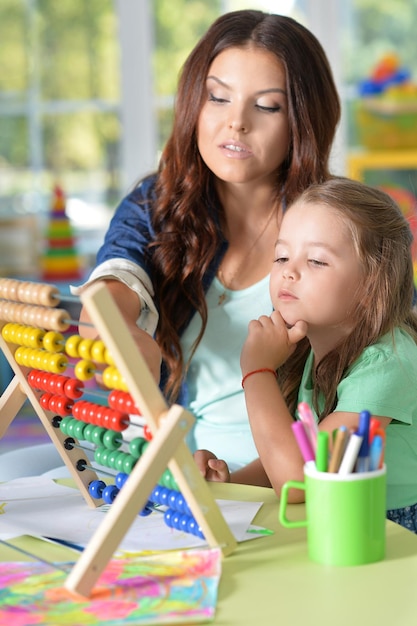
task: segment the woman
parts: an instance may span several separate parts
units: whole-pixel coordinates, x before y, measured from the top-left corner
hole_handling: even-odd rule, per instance
[[[189,55],[180,76],[172,133],[164,150],[156,173],[146,178],[119,204],[97,258],[98,264],[88,282],[103,278],[117,301],[134,338],[163,389],[169,401],[181,403],[196,415],[197,422],[189,441],[190,449],[207,448],[216,450],[236,470],[234,481],[245,482],[245,465],[258,455],[251,435],[241,384],[239,357],[249,321],[272,309],[267,287],[274,246],[285,204],[294,200],[309,184],[329,178],[328,159],[340,115],[340,104],[329,64],[321,45],[307,29],[290,18],[246,9],[223,15],[216,20]],[[85,311],[80,320],[88,321]]]

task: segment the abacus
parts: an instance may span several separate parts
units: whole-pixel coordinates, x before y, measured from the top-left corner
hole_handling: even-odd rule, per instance
[[[14,377],[0,399],[0,438],[14,418],[24,402],[28,398],[89,506],[96,507],[104,501],[112,503],[101,524],[67,577],[65,586],[71,591],[87,597],[138,513],[151,512],[152,502],[176,502],[179,511],[169,511],[167,524],[204,537],[210,547],[220,547],[225,557],[236,548],[236,542],[215,501],[208,485],[202,477],[184,440],[185,435],[194,422],[194,416],[177,404],[168,407],[139,350],[133,342],[124,320],[105,283],[94,283],[81,293],[81,301],[87,310],[99,339],[84,339],[78,335],[63,336],[74,322],[65,309],[57,308],[61,301],[59,290],[52,285],[1,278],[0,283],[0,345],[14,372]],[[94,454],[97,463],[119,471],[115,485],[107,485],[99,479],[80,443],[81,438],[100,445]],[[82,399],[84,381],[94,379],[99,367],[105,387],[112,389],[107,397],[109,407]],[[139,413],[146,424],[147,441],[142,437],[130,437],[129,454],[115,448],[123,439],[124,429],[136,430],[130,418]],[[70,376],[64,375],[68,367],[72,369]],[[173,492],[179,493],[179,498],[173,497]]]

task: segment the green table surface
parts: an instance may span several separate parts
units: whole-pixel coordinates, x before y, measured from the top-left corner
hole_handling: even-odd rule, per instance
[[[254,520],[255,524],[274,530],[274,534],[239,544],[235,552],[223,560],[216,615],[214,622],[215,626],[296,626],[300,625],[323,626],[386,626],[417,623],[417,535],[387,520],[387,541],[386,558],[382,562],[356,567],[329,567],[310,562],[307,553],[305,529],[284,529],[278,521],[278,500],[272,489],[226,484],[210,484],[216,498],[256,501],[264,503]],[[11,542],[48,560],[64,560],[75,553],[29,537],[21,537]],[[292,519],[303,519],[305,505],[293,505],[288,507],[287,515]],[[12,549],[0,546],[1,560],[21,560]]]

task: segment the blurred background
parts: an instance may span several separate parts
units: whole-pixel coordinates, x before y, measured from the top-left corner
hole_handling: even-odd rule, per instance
[[[66,212],[77,243],[77,251],[85,273],[91,267],[109,220],[118,202],[139,178],[154,168],[170,130],[178,72],[187,55],[210,24],[220,13],[243,8],[256,8],[292,16],[315,32],[328,54],[343,102],[343,118],[333,152],[332,163],[334,172],[366,178],[385,167],[384,183],[399,185],[408,192],[415,192],[417,139],[406,132],[405,145],[380,144],[381,132],[373,110],[368,121],[358,118],[357,107],[365,93],[359,90],[364,79],[371,77],[382,60],[396,58],[396,68],[406,68],[408,83],[412,82],[417,71],[417,0],[213,0],[0,0],[0,273],[28,275],[37,271],[36,259],[46,250],[45,227],[55,202],[54,190],[58,184],[63,194]],[[395,121],[394,136],[398,128],[399,109],[384,112],[384,123]],[[371,157],[382,150],[384,159],[377,166]],[[360,137],[364,127],[374,132],[373,137]],[[412,122],[417,119],[411,104]]]

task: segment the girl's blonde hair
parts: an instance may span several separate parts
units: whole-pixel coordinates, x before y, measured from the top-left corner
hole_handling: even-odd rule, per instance
[[[315,369],[313,403],[318,414],[318,394],[324,394],[325,406],[319,417],[321,418],[333,411],[337,400],[336,389],[348,369],[360,355],[366,347],[378,341],[382,336],[398,327],[404,328],[417,341],[417,315],[412,311],[414,290],[412,258],[411,254],[412,234],[408,223],[395,201],[383,191],[346,178],[333,178],[323,183],[312,185],[301,194],[296,203],[325,205],[338,212],[350,231],[355,248],[363,269],[363,279],[358,287],[356,302],[352,303],[352,320],[354,324],[352,332],[318,363]],[[284,395],[293,414],[305,362],[310,349],[308,340],[304,340],[285,364],[279,369],[279,379]]]

